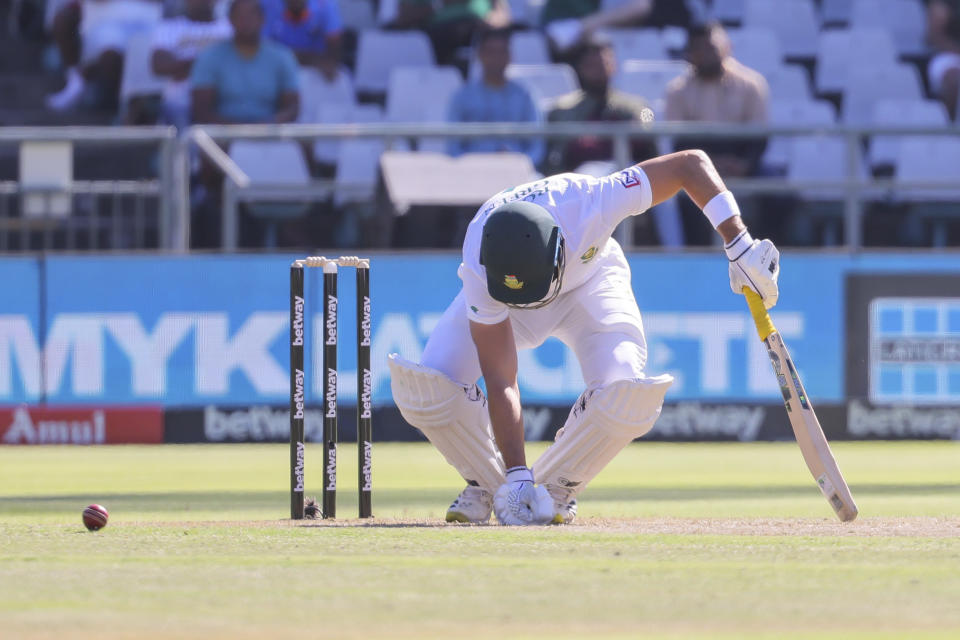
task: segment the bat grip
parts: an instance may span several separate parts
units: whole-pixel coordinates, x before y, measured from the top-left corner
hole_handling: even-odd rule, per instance
[[[776,331],[776,329],[764,305],[760,296],[748,287],[744,286],[742,290],[745,296],[760,339],[765,340],[771,334]]]

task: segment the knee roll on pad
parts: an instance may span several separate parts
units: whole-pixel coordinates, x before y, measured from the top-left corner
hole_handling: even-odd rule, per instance
[[[563,428],[559,431],[556,440],[536,462],[533,469],[536,483],[552,485],[567,489],[571,498],[578,493],[631,441],[647,433],[660,415],[665,393],[673,380],[669,375],[648,378],[617,381],[594,390],[585,392],[574,405]]]
[[[476,385],[460,385],[438,371],[403,359],[396,354],[391,354],[388,358],[391,375],[391,384],[394,401],[406,421],[421,431],[465,480],[494,493],[505,480],[505,469],[502,457],[494,442],[485,395]]]

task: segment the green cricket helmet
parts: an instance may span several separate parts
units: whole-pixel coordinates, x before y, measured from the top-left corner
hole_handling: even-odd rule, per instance
[[[516,201],[501,205],[490,214],[483,228],[480,249],[480,263],[486,268],[488,293],[495,299],[511,306],[525,308],[539,308],[549,303],[559,294],[564,267],[563,237],[555,220],[542,206],[530,202]]]

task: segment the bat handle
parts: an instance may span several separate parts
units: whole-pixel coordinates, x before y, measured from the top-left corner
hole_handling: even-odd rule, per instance
[[[766,340],[776,329],[759,295],[748,287],[744,286],[742,290],[745,296],[759,336],[761,340]]]

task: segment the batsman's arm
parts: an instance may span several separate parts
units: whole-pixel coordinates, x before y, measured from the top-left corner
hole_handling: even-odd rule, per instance
[[[652,205],[658,204],[672,197],[682,189],[703,210],[718,195],[726,191],[726,187],[709,156],[701,150],[686,150],[650,159],[639,164],[649,179],[652,193]],[[725,243],[731,243],[746,227],[740,217],[739,212],[731,212],[730,216],[717,223],[716,230],[723,238]]]
[[[495,438],[507,468],[526,466],[524,446],[524,432],[520,398],[517,379],[518,363],[515,342],[510,318],[498,323],[489,325],[470,321],[471,334],[478,353],[481,370],[487,389],[488,409]]]

